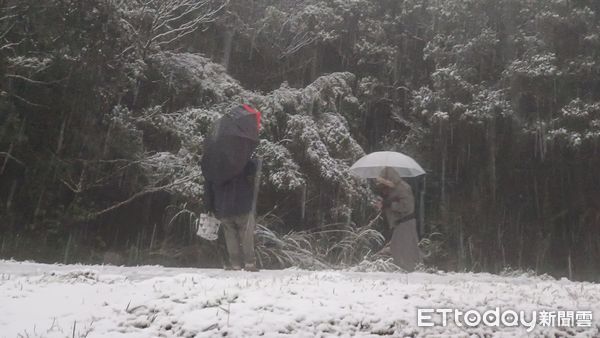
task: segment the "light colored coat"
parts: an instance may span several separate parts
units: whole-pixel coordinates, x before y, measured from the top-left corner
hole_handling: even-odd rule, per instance
[[[386,169],[383,173],[382,177],[393,183],[393,187],[388,187],[386,192],[383,197],[383,212],[389,226],[392,230],[392,237],[390,243],[391,253],[395,264],[404,269],[410,271],[414,270],[415,266],[422,262],[423,255],[418,246],[418,238],[416,222],[415,218],[409,216],[414,214],[415,205],[413,192],[410,186],[392,170]]]

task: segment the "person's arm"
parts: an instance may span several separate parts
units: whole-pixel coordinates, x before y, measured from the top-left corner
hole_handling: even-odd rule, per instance
[[[409,215],[414,213],[414,199],[411,191],[404,188],[396,189],[390,194],[389,198],[386,202],[388,208],[392,211],[398,213],[400,217],[405,217]]]
[[[255,183],[254,182],[254,180],[257,173],[258,161],[255,159],[250,159],[246,164],[246,165],[244,169],[244,175],[248,178],[249,182]]]
[[[259,160],[255,159],[256,158],[251,158],[249,161],[249,175],[254,176],[257,174],[258,164]]]

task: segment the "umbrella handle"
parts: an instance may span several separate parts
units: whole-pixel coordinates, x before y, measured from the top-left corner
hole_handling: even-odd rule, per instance
[[[262,169],[262,159],[257,159],[256,162],[257,162],[256,171],[254,182],[254,187],[253,196],[252,207],[251,211],[254,216],[256,216],[256,208],[259,189]]]

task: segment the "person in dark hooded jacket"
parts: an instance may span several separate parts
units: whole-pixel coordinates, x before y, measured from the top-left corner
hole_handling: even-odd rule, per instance
[[[245,270],[257,271],[254,249],[254,232],[256,227],[253,210],[254,186],[256,171],[256,160],[249,160],[242,173],[225,182],[217,182],[205,181],[205,195],[204,200],[207,209],[215,214],[220,221],[223,228],[229,259],[230,268],[234,270],[240,270],[243,266]]]
[[[239,270],[243,267],[249,271],[258,271],[256,263],[254,248],[254,232],[256,227],[254,214],[257,166],[258,162],[250,157],[258,144],[258,130],[260,126],[260,113],[248,106],[244,105],[236,108],[216,124],[216,134],[207,139],[201,165],[205,179],[204,194],[204,201],[206,209],[214,214],[221,222],[225,239],[230,266],[234,270]]]

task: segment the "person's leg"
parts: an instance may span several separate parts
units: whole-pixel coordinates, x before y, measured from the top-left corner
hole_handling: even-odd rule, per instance
[[[408,271],[414,271],[415,267],[420,263],[422,263],[422,254],[418,245],[418,237],[416,229],[416,223],[414,219],[400,223],[394,228],[390,245],[392,256],[394,259],[394,263],[400,267]]]
[[[242,243],[242,247],[245,265],[247,270],[256,270],[256,262],[254,240],[254,234],[256,226],[254,215],[251,213],[240,217],[239,221],[240,236]]]
[[[229,255],[227,251],[227,246],[225,238],[224,226],[220,226],[218,232],[218,237],[216,241],[217,250],[217,254],[220,260],[221,264],[222,267],[226,270],[231,270],[231,265],[229,259]]]
[[[221,225],[223,228],[230,265],[232,269],[237,270],[241,269],[241,264],[240,239],[238,231],[238,227],[234,218],[225,218],[221,221]]]

